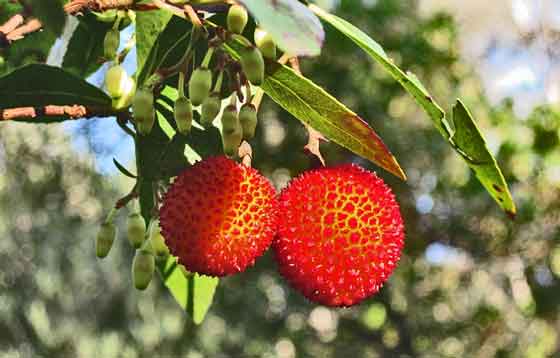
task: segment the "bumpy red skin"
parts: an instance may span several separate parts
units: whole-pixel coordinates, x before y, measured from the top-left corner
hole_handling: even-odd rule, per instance
[[[378,292],[397,264],[404,242],[404,229],[399,207],[389,187],[375,174],[355,165],[346,165],[307,172],[293,180],[280,196],[280,216],[279,231],[273,245],[280,272],[294,287],[310,300],[328,306],[351,306]]]
[[[252,265],[257,257],[261,256],[270,245],[276,232],[278,219],[277,212],[278,207],[276,193],[269,181],[254,169],[243,166],[225,157],[213,157],[197,163],[182,173],[176,180],[166,194],[160,213],[160,223],[162,231],[170,250],[189,271],[212,276],[223,276],[244,271],[247,267]]]

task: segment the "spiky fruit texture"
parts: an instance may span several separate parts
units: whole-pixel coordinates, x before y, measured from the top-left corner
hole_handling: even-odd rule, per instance
[[[160,213],[160,223],[165,240],[172,254],[179,257],[179,263],[184,265],[188,271],[214,276],[223,276],[244,271],[249,266],[269,247],[277,228],[277,200],[275,191],[270,182],[254,169],[240,165],[224,156],[207,158],[185,170],[176,180],[166,194]]]
[[[391,274],[400,257],[404,241],[403,223],[398,205],[389,187],[375,174],[355,165],[346,165],[330,168],[325,168],[305,173],[291,182],[281,193],[279,215],[282,219],[279,224],[279,230],[273,246],[281,274],[299,291],[310,300],[328,306],[351,306],[376,293]]]

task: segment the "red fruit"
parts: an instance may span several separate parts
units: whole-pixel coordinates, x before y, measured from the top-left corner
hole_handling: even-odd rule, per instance
[[[179,257],[179,263],[184,265],[188,271],[214,276],[223,276],[243,271],[255,261],[270,245],[277,228],[277,200],[275,191],[270,182],[254,169],[243,166],[225,157],[213,157],[197,163],[182,173],[167,192],[160,213],[160,224],[163,234],[172,254]]]
[[[343,165],[332,168],[325,168],[308,172],[293,180],[280,196],[279,231],[273,245],[280,272],[294,287],[310,300],[329,306],[351,306],[376,293],[391,274],[400,257],[404,241],[403,224],[398,205],[389,187],[375,174],[355,165]]]

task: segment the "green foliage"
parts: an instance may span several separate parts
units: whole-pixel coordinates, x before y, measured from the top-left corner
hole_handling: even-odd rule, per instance
[[[60,35],[64,27],[66,17],[63,9],[63,5],[62,1],[58,0],[30,0],[29,3],[33,10],[33,14],[40,20],[43,25],[43,27],[52,32],[56,35]]]
[[[297,118],[313,127],[337,143],[368,159],[397,176],[404,179],[405,175],[396,160],[380,138],[372,128],[358,116],[319,87],[287,67],[271,63],[267,70],[267,76],[262,87],[270,97]]]
[[[373,348],[363,344],[345,346],[339,342],[328,347],[329,332],[301,333],[297,322],[308,318],[311,326],[316,307],[286,293],[274,277],[268,257],[257,271],[248,273],[247,279],[234,278],[224,281],[222,289],[217,291],[218,279],[184,272],[173,255],[156,264],[164,286],[196,324],[202,323],[216,296],[210,319],[221,316],[234,331],[238,322],[248,328],[240,341],[196,347],[210,355],[250,356],[260,340],[269,340],[273,335],[294,337],[295,346],[312,356],[346,356],[355,350],[358,357],[374,350],[386,356],[438,351],[434,342],[421,338],[426,335],[443,339],[449,330],[440,320],[441,305],[454,305],[453,293],[441,275],[459,277],[454,284],[466,293],[476,285],[458,280],[473,281],[482,274],[471,267],[463,273],[436,267],[428,267],[422,251],[437,236],[484,260],[483,274],[504,268],[492,266],[489,250],[505,256],[517,233],[526,233],[521,225],[506,223],[489,205],[461,161],[457,163],[433,132],[406,116],[407,122],[388,121],[390,108],[410,108],[392,82],[360,59],[342,38],[347,37],[367,53],[419,103],[443,137],[474,172],[483,185],[507,213],[514,214],[516,209],[498,162],[503,164],[505,177],[523,192],[534,190],[543,198],[545,179],[535,169],[558,161],[558,117],[541,124],[541,115],[531,121],[537,139],[527,148],[518,142],[511,133],[495,159],[489,151],[481,130],[491,125],[483,120],[475,121],[461,100],[454,107],[449,117],[416,76],[400,69],[416,64],[420,78],[442,77],[446,84],[459,80],[449,73],[454,58],[450,51],[436,51],[426,39],[430,31],[451,31],[445,16],[423,22],[410,16],[405,5],[383,0],[368,13],[355,0],[341,5],[341,10],[357,21],[349,21],[293,0],[242,0],[252,16],[283,53],[305,56],[319,55],[323,44],[324,32],[313,12],[331,26],[323,58],[301,63],[308,78],[289,67],[267,58],[261,88],[250,95],[263,92],[281,107],[276,109],[265,99],[256,137],[252,140],[254,165],[273,178],[297,173],[311,164],[302,152],[304,132],[291,115],[334,142],[320,147],[329,163],[351,158],[337,144],[404,179],[404,167],[411,172],[410,184],[394,183],[402,202],[409,232],[414,233],[403,266],[377,303],[337,314],[341,341],[349,337],[364,344],[375,338]],[[189,22],[165,10],[137,12],[135,23],[137,66],[135,70],[138,87],[147,87],[154,96],[149,108],[154,127],[135,137],[136,175],[115,160],[115,164],[123,175],[135,180],[145,224],[152,221],[162,186],[197,159],[226,152],[235,157],[240,140],[239,123],[235,123],[235,137],[222,135],[217,128],[202,122],[196,110],[190,132],[177,133],[179,124],[173,114],[173,103],[177,100],[176,71],[181,70],[188,76],[207,50],[206,34],[195,31]],[[89,12],[82,16],[68,43],[61,69],[38,63],[22,67],[28,61],[44,62],[48,50],[63,27],[60,2],[31,2],[48,30],[29,35],[1,53],[7,57],[7,74],[0,78],[0,110],[26,106],[85,105],[119,117],[121,128],[136,119],[128,105],[117,111],[105,93],[85,80],[102,66],[103,38],[112,25]],[[436,215],[419,216],[410,198],[423,190],[419,182],[433,178],[437,172],[432,195],[440,206]],[[57,202],[58,213],[70,200],[72,191],[60,176],[65,169],[56,164],[52,180],[39,189],[41,206],[49,201],[48,193],[64,190],[69,198]],[[472,308],[472,320],[485,329],[500,317],[504,323],[511,308],[487,307],[482,304]],[[529,302],[517,303],[527,317],[546,316],[541,310],[555,310],[557,304],[541,305],[550,289],[528,280],[535,292],[536,308]],[[520,221],[529,226],[533,219],[557,207],[552,200],[544,200],[542,208],[522,195]],[[212,67],[227,53],[236,61],[249,40],[233,37],[217,52]],[[214,98],[211,118],[216,117],[221,100],[236,90],[234,76],[230,75]],[[20,152],[31,156],[29,164],[11,161],[6,166],[26,173],[41,164],[38,153],[25,147]],[[29,178],[20,185],[11,174],[8,179],[28,201],[35,193]],[[519,159],[534,158],[533,148],[543,155],[528,174],[518,167]],[[483,335],[458,322],[452,322],[453,332],[459,337],[464,329],[466,338]],[[546,264],[546,253],[536,257],[522,256],[533,271]],[[0,2],[0,20],[22,9],[17,5]],[[385,49],[351,23],[373,27]],[[223,15],[208,19],[209,34],[226,25]],[[62,122],[67,116],[39,116],[31,122]],[[285,134],[280,144],[271,144],[270,128],[276,128],[274,135]],[[401,34],[390,31],[393,24],[406,24],[408,33]],[[492,119],[503,115],[504,132],[513,117],[494,112]],[[98,188],[100,179],[88,169],[87,178]],[[553,228],[539,243],[552,246]],[[119,301],[127,297],[130,281],[122,292],[114,293]],[[522,182],[530,177],[537,188],[526,188]],[[150,281],[144,277],[135,286],[145,289]],[[465,343],[464,352],[474,351],[476,343]],[[387,53],[401,54],[403,59],[392,61]],[[151,268],[154,255],[142,254]],[[168,351],[185,352],[179,343]],[[132,258],[119,250],[112,256]],[[115,203],[104,197],[105,209]],[[358,108],[355,114],[342,101]],[[361,118],[376,118],[371,125]],[[254,23],[250,23],[244,33],[252,31]],[[537,228],[548,222],[535,220]],[[80,167],[78,159],[73,158],[73,166]],[[97,253],[105,257],[107,247]],[[154,282],[148,290],[158,290]],[[337,100],[324,87],[342,99]],[[7,146],[7,136],[0,141]],[[503,277],[511,274],[500,270]],[[79,230],[73,221],[72,230]]]

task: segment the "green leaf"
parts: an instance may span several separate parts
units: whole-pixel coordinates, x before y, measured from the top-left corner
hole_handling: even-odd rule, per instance
[[[460,100],[458,100],[453,108],[453,123],[455,127],[455,132],[452,138],[456,150],[466,161],[469,166],[475,173],[478,179],[500,206],[511,216],[515,216],[516,208],[503,175],[495,159],[490,152],[484,139],[476,123],[468,110]]]
[[[159,68],[171,66],[179,61],[184,54],[188,46],[192,25],[187,21],[175,15],[168,23],[164,30],[160,33],[156,41],[152,46],[144,66],[139,68],[138,75],[138,83],[143,84],[152,72]]]
[[[267,65],[267,75],[261,88],[276,102],[295,117],[321,133],[329,139],[337,143],[359,155],[373,162],[405,181],[406,177],[397,161],[377,134],[364,120],[311,81],[300,75],[288,67],[270,61]]]
[[[136,179],[137,177],[137,176],[133,174],[127,169],[119,162],[115,159],[117,158],[113,158],[113,162],[117,169],[124,175],[133,179]]]
[[[328,13],[314,5],[309,5],[310,9],[326,22],[330,24],[353,41],[366,52],[400,83],[415,99],[428,115],[440,133],[465,160],[470,167],[475,171],[477,177],[490,194],[498,203],[506,213],[514,216],[516,209],[506,182],[494,158],[488,150],[481,134],[464,105],[459,100],[453,110],[453,117],[456,133],[446,118],[446,114],[433,98],[415,75],[411,73],[405,73],[399,68],[392,61],[386,54],[381,46],[366,34],[348,22],[334,15]]]
[[[451,131],[445,117],[445,113],[441,107],[436,103],[415,75],[411,73],[406,74],[394,64],[392,59],[389,58],[381,46],[369,36],[353,25],[346,21],[334,15],[328,13],[313,4],[308,7],[322,19],[334,27],[349,38],[365,51],[398,81],[415,99],[427,113],[443,136],[447,139],[451,136]]]
[[[256,20],[260,27],[269,32],[277,46],[283,51],[295,56],[316,56],[320,54],[322,45],[324,38],[324,31],[320,22],[314,14],[305,6],[296,0],[240,0],[241,3],[245,5],[251,14]]]
[[[105,108],[111,107],[111,100],[103,91],[81,79],[59,68],[45,65],[33,64],[21,68],[0,78],[0,109],[31,106],[36,107],[50,105],[82,105]],[[64,117],[38,117],[33,119],[33,122],[50,122],[68,119]]]
[[[141,11],[137,13],[136,24],[136,38],[137,60],[137,74],[145,73],[144,66],[153,66],[147,62],[147,61],[158,38],[172,17],[170,12],[163,10],[159,10],[155,11]],[[145,76],[137,81],[140,86],[146,78]],[[149,74],[149,69],[147,73]]]
[[[201,324],[211,305],[219,280],[218,278],[203,276],[196,274],[191,274],[187,278],[177,263],[177,258],[170,256],[166,262],[159,263],[158,267],[163,279],[165,285],[179,304],[192,318],[195,324]]]
[[[113,24],[97,21],[95,15],[88,13],[79,17],[79,22],[70,39],[63,60],[62,67],[68,71],[80,77],[84,78],[96,71],[102,64],[100,60],[103,55],[103,47],[104,37]]]
[[[30,8],[32,9],[33,15],[37,17],[41,22],[44,28],[51,31],[57,35],[61,35],[65,23],[66,17],[61,0],[30,0]]]

